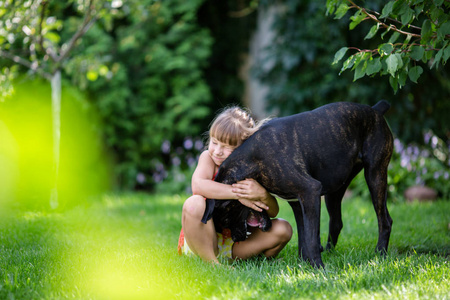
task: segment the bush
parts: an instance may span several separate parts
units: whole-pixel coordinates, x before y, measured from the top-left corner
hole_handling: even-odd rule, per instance
[[[163,160],[154,159],[155,170],[152,175],[152,180],[156,183],[155,190],[158,193],[167,193],[171,194],[178,193],[183,193],[192,194],[191,183],[192,174],[196,166],[200,154],[206,148],[201,138],[193,138],[189,137],[184,140],[183,146],[173,147],[169,140],[165,140],[162,145],[161,149]]]
[[[445,199],[450,198],[450,188],[448,184],[449,178],[449,168],[450,164],[449,159],[449,150],[444,141],[440,139],[430,131],[428,131],[423,134],[425,146],[412,143],[406,145],[397,138],[394,141],[394,152],[388,170],[388,179],[390,199],[403,199],[403,194],[407,188],[416,185],[428,186],[436,190],[439,196]],[[370,198],[370,194],[362,171],[353,181],[349,188],[352,192],[365,198]]]
[[[178,0],[156,1],[145,0],[137,2],[124,2],[124,14],[116,19],[112,32],[107,33],[99,28],[94,28],[87,33],[79,51],[98,53],[103,51],[110,54],[104,62],[107,71],[104,76],[95,77],[95,81],[88,82],[87,89],[90,93],[94,105],[98,108],[105,125],[104,133],[107,146],[114,151],[117,165],[115,171],[120,187],[124,189],[152,189],[160,180],[159,172],[165,173],[172,154],[161,152],[161,145],[170,140],[173,150],[181,147],[185,137],[198,135],[209,121],[211,96],[210,90],[204,78],[204,68],[207,67],[213,41],[208,30],[200,27],[195,14],[203,0],[190,1],[186,2]],[[102,50],[98,45],[97,40],[102,40]]]

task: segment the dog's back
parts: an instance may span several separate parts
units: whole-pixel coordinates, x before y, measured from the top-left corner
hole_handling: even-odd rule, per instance
[[[373,108],[369,106],[359,104],[342,102],[329,104],[318,108],[312,111],[272,120],[236,149],[222,165],[216,180],[222,182],[230,184],[246,178],[254,178],[269,191],[285,199],[296,199],[301,188],[300,183],[305,173],[322,183],[322,195],[340,188],[352,171],[347,166],[360,163],[365,158],[365,141],[381,136],[388,140],[392,140],[392,136],[383,116],[389,105],[385,102],[381,102]]]

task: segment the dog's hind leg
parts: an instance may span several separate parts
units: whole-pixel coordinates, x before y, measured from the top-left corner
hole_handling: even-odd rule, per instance
[[[387,166],[385,169],[381,168],[369,168],[365,173],[366,180],[370,191],[373,205],[377,216],[379,231],[379,235],[376,250],[385,253],[387,252],[390,235],[393,221],[389,214],[387,207]]]
[[[366,176],[366,180],[369,187],[370,193],[372,197],[373,206],[377,215],[378,225],[378,236],[377,251],[381,252],[386,253],[389,243],[389,238],[391,234],[392,223],[392,219],[388,211],[386,203],[387,193],[387,176],[380,174],[380,170],[370,170],[365,172]],[[383,173],[387,173],[384,170]]]
[[[370,143],[375,146],[370,147],[363,159],[364,163],[364,172],[366,181],[368,185],[372,200],[373,205],[377,216],[379,231],[378,243],[375,250],[385,253],[387,252],[392,225],[392,219],[389,214],[387,207],[387,190],[388,186],[387,181],[387,176],[388,168],[393,146],[392,137],[386,128],[385,135],[376,136],[378,143],[374,144],[372,140]],[[380,140],[385,142],[381,144]],[[383,131],[378,132],[383,134]]]

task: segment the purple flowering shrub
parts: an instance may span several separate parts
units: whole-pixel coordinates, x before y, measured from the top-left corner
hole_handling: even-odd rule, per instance
[[[394,200],[403,199],[403,193],[409,187],[417,185],[422,186],[427,186],[434,189],[438,192],[439,197],[446,199],[450,198],[450,187],[449,183],[450,171],[450,142],[446,143],[430,131],[424,132],[424,145],[410,144],[405,145],[396,137],[394,141],[394,152],[388,170],[389,198]],[[364,179],[363,171],[353,181],[349,188],[354,194],[366,198],[370,198],[370,194]]]
[[[191,188],[191,176],[197,164],[198,158],[205,147],[203,140],[199,137],[195,138],[188,137],[179,145],[172,144],[169,140],[165,140],[161,146],[161,157],[164,159],[155,159],[151,162],[152,166],[152,175],[148,177],[142,173],[138,174],[136,179],[139,184],[144,184],[145,181],[149,181],[153,183],[154,191],[158,193],[168,193],[172,194],[179,193],[192,193]]]

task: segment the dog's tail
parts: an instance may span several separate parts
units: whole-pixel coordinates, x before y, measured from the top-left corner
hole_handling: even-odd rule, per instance
[[[382,114],[383,115],[389,110],[390,106],[390,104],[385,100],[381,100],[372,107],[374,110]]]

